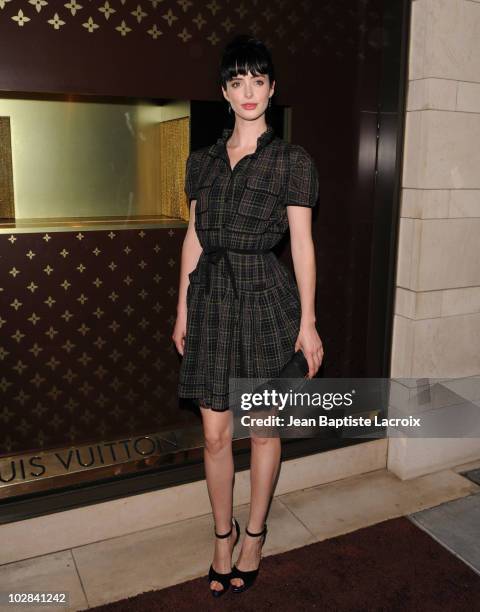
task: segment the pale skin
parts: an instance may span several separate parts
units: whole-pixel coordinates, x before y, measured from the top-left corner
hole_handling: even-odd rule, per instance
[[[316,278],[315,252],[311,231],[312,210],[307,207],[287,206],[287,213],[290,232],[292,257],[301,303],[301,318],[299,331],[294,348],[303,350],[309,366],[308,378],[312,378],[318,371],[322,362],[324,353],[321,340],[317,332],[314,301]],[[204,435],[204,458],[207,487],[212,507],[215,528],[218,534],[227,533],[232,526],[234,464],[232,450],[232,411],[217,412],[201,407]],[[227,143],[227,150],[232,169],[240,159],[256,150],[257,139],[267,128],[265,113],[269,99],[274,92],[275,80],[270,84],[268,75],[253,75],[249,72],[246,76],[240,75],[227,82],[227,89],[222,88],[223,97],[230,103],[235,114],[235,127]],[[251,437],[251,463],[250,472],[251,498],[248,528],[253,534],[262,531],[280,465],[281,453],[281,440],[277,437],[269,438]],[[187,275],[196,268],[202,250],[194,226],[196,200],[191,201],[190,218],[182,249],[177,316],[172,338],[179,353],[183,355],[185,342],[187,314],[186,297],[189,280]],[[246,571],[256,569],[260,563],[262,538],[245,535],[236,565],[239,569]],[[213,568],[220,573],[228,573],[231,569],[232,548],[237,534],[234,526],[230,537],[215,540]],[[211,581],[210,589],[222,590],[223,586],[218,581]],[[235,577],[230,583],[240,586],[244,580]],[[253,103],[257,106],[252,110],[242,107],[247,103]]]

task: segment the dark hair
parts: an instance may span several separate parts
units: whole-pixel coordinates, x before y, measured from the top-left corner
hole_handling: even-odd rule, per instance
[[[237,36],[226,45],[222,57],[220,69],[220,83],[225,90],[227,86],[227,82],[239,74],[245,76],[250,71],[253,76],[261,74],[268,74],[271,85],[274,80],[274,68],[271,55],[264,43],[249,34],[242,34]]]

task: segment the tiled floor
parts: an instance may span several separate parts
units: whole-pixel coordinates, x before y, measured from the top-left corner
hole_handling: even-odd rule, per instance
[[[398,516],[407,515],[418,525],[480,572],[480,540],[477,526],[480,522],[480,486],[462,476],[456,468],[402,482],[386,469],[279,496],[274,499],[268,519],[269,533],[263,551],[264,556],[286,551]],[[141,592],[164,587],[206,574],[213,551],[213,522],[210,514],[204,516],[154,528],[51,554],[0,566],[0,592],[12,589],[27,591],[66,590],[70,596],[70,610],[77,610],[124,598]],[[248,515],[248,504],[235,508],[235,515],[244,529]],[[0,606],[0,610],[11,611],[12,607]],[[43,610],[57,609],[42,606]]]

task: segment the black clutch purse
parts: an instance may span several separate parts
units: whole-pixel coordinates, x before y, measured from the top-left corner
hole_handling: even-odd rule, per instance
[[[270,391],[275,390],[279,393],[287,393],[290,391],[298,391],[301,386],[305,383],[305,377],[308,373],[309,369],[308,362],[304,355],[302,350],[299,349],[283,367],[277,376],[273,379],[259,385],[254,389],[253,393],[262,393],[266,390]],[[254,406],[249,410],[253,412],[272,408],[272,406]],[[291,380],[283,382],[277,379],[296,379],[293,385]]]
[[[307,360],[304,355],[303,351],[299,349],[286,364],[282,369],[277,377],[280,378],[295,378],[299,377],[304,378],[308,374],[309,368]]]

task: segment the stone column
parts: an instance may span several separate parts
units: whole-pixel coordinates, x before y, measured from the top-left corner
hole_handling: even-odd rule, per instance
[[[408,91],[400,228],[391,373],[391,377],[466,377],[480,374],[480,0],[413,0],[409,58]],[[387,467],[401,478],[409,478],[480,458],[480,440],[475,438],[393,439],[389,440]]]

